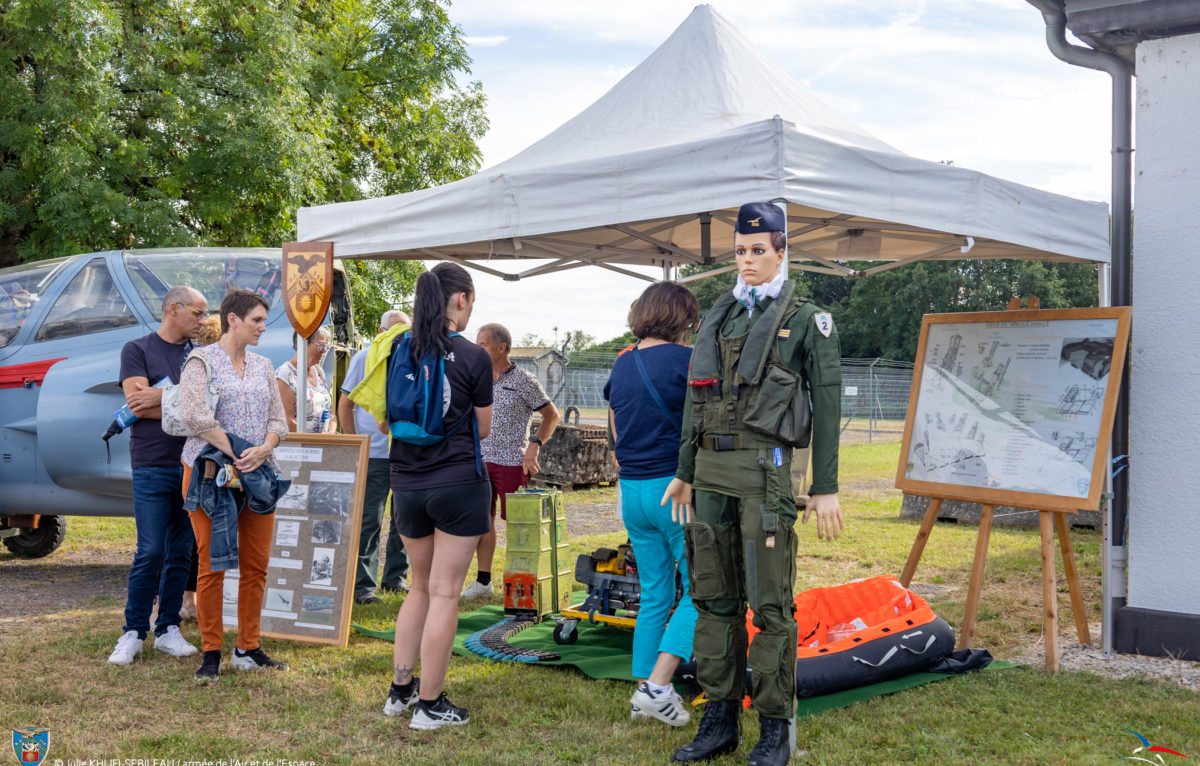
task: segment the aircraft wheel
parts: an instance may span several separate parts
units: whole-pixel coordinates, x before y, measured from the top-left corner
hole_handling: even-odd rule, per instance
[[[58,548],[65,538],[66,526],[65,517],[53,515],[43,515],[40,519],[38,528],[28,531],[16,536],[4,538],[2,542],[11,553],[21,558],[39,558],[47,556]]]

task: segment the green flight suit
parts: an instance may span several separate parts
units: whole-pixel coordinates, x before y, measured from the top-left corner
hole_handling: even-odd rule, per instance
[[[793,595],[797,543],[794,526],[797,516],[790,485],[791,446],[745,428],[740,419],[755,388],[737,375],[738,363],[752,326],[769,313],[772,301],[766,298],[751,313],[739,302],[731,307],[717,331],[721,386],[706,393],[691,379],[686,399],[677,478],[693,484],[693,521],[685,527],[691,595],[698,612],[694,643],[698,682],[712,701],[743,698],[747,663],[750,668],[753,705],[763,716],[788,719],[794,715],[796,628]],[[836,494],[841,382],[839,344],[830,315],[802,299],[789,297],[790,287],[779,297],[785,301],[771,361],[801,375],[809,392],[812,414],[813,494]],[[722,401],[721,418],[704,420],[705,405],[692,402],[716,396]],[[761,630],[747,650],[746,605],[754,611],[754,625]],[[699,338],[691,361],[695,367],[702,342]],[[721,441],[707,431],[719,432]]]

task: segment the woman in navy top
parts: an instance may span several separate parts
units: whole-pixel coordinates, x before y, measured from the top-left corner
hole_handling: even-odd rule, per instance
[[[639,682],[631,701],[633,719],[648,716],[677,727],[687,724],[691,716],[670,682],[678,664],[691,658],[696,612],[689,595],[682,522],[659,503],[676,470],[691,348],[680,344],[685,334],[696,327],[699,313],[697,300],[685,287],[669,282],[653,284],[632,304],[628,323],[639,343],[618,357],[603,392],[609,404],[619,471],[622,516],[633,547],[641,589],[641,602],[633,640],[632,674]],[[677,570],[681,576],[684,592],[674,613]]]

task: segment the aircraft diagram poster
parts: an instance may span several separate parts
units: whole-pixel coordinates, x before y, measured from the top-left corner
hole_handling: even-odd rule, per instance
[[[1012,312],[960,315],[965,321],[953,321],[955,315],[936,315],[936,321],[926,321],[919,353],[920,379],[906,429],[905,449],[898,485],[909,482],[1048,496],[1075,501],[1076,507],[1089,507],[1100,490],[1095,485],[1106,451],[1116,385],[1124,357],[1128,328],[1112,308],[1074,311]],[[966,499],[985,499],[985,495],[972,492]]]

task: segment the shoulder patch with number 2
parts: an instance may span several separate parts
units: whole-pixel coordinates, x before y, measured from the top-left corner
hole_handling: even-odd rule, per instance
[[[827,312],[819,312],[814,315],[814,319],[817,329],[824,337],[828,338],[833,330],[833,322],[832,315]]]

